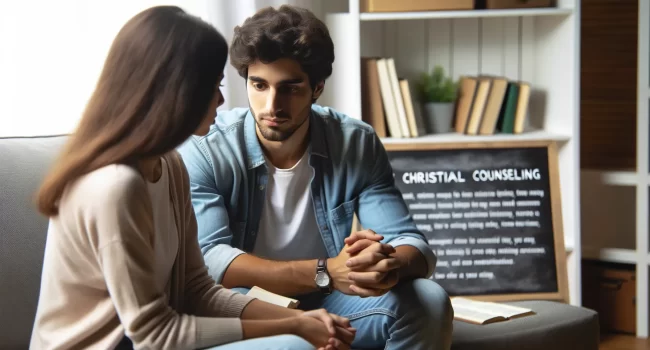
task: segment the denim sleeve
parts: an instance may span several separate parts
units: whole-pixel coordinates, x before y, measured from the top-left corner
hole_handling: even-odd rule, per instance
[[[392,167],[389,161],[387,153],[378,137],[373,132],[371,142],[366,143],[364,160],[371,160],[372,164],[366,163],[368,168],[371,168],[369,184],[360,194],[359,199],[358,217],[362,227],[371,229],[384,237],[385,242],[395,247],[405,245],[409,245],[418,249],[424,255],[427,265],[427,278],[433,274],[437,260],[435,253],[429,246],[426,237],[417,228],[399,191],[395,185]],[[372,157],[367,155],[372,153]]]
[[[224,197],[218,192],[215,181],[215,177],[212,164],[203,152],[198,143],[193,137],[185,143],[178,150],[181,155],[189,173],[192,203],[197,219],[199,245],[203,254],[209,273],[216,282],[220,284],[228,267],[235,258],[245,252],[231,246],[233,236],[229,226],[229,216],[224,201]]]

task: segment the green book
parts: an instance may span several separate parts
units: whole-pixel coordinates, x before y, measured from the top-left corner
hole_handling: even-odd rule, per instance
[[[514,122],[518,99],[519,91],[519,85],[515,82],[509,82],[506,93],[506,97],[502,106],[499,117],[497,127],[501,132],[501,133],[512,134],[514,129]]]

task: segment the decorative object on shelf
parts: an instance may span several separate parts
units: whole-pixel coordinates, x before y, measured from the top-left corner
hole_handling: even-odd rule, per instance
[[[360,12],[365,12],[369,13],[374,12],[404,12],[427,11],[456,10],[472,10],[474,7],[474,0],[402,0],[398,1],[392,0],[360,0]]]
[[[528,8],[551,7],[555,6],[553,0],[477,0],[475,4],[477,9],[507,9]]]
[[[455,110],[455,104],[457,97],[458,84],[445,75],[445,71],[441,66],[437,65],[430,74],[426,73],[421,74],[417,87],[418,88],[419,100],[423,106],[428,132],[433,133],[446,133],[451,131]]]

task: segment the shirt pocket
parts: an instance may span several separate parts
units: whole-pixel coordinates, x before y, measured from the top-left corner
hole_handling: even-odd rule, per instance
[[[351,234],[353,220],[357,207],[358,199],[356,198],[346,202],[329,211],[330,222],[334,236],[334,240],[338,250],[340,251],[344,246],[343,240]]]

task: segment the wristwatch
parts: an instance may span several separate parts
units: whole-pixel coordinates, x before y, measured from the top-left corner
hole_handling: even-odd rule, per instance
[[[315,280],[315,282],[318,287],[323,294],[327,295],[331,294],[332,290],[332,281],[330,276],[327,270],[327,259],[319,259],[317,265]]]

